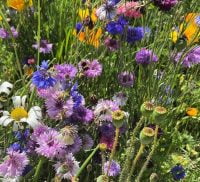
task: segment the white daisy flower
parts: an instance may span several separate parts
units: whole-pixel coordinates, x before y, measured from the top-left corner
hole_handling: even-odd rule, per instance
[[[24,97],[19,96],[15,96],[13,97],[12,98],[14,107],[12,111],[10,113],[7,111],[2,111],[3,115],[4,116],[0,117],[0,125],[6,126],[13,122],[13,130],[17,130],[20,126],[20,124],[25,122],[29,124],[32,128],[34,128],[40,124],[40,120],[42,119],[42,115],[41,108],[38,106],[32,106],[28,112],[25,108],[26,97],[28,96],[22,96]]]
[[[9,95],[13,87],[13,84],[10,83],[6,81],[4,82],[0,85],[0,94],[4,94]],[[6,101],[3,99],[5,98],[0,96],[0,108],[2,108],[3,107],[1,103],[2,102]]]

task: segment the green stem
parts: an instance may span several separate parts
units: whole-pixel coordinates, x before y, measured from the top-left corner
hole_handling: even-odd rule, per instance
[[[97,145],[97,146],[93,151],[84,162],[75,176],[75,178],[79,178],[78,177],[82,172],[90,161],[91,159],[97,151],[99,149],[99,145]]]
[[[132,174],[133,174],[137,163],[143,153],[145,146],[144,144],[141,144],[137,154],[135,158],[132,163],[131,169],[127,179],[127,182],[131,182],[131,180]]]
[[[149,164],[149,162],[153,155],[157,146],[157,141],[158,129],[158,125],[156,125],[155,133],[153,147],[152,145],[152,149],[147,158],[147,159],[142,167],[136,180],[136,182],[140,182],[140,180],[143,174],[146,169],[148,164]]]
[[[37,11],[38,15],[37,18],[38,16],[38,20],[37,35],[37,42],[38,46],[37,57],[37,65],[39,65],[40,55],[40,42],[41,36],[40,38],[41,34],[40,36],[41,22],[41,18],[40,20],[41,13],[40,0],[38,0],[38,8],[37,6],[38,10],[38,13]]]
[[[137,124],[132,133],[132,136],[130,140],[130,146],[127,148],[126,153],[126,157],[124,165],[119,179],[119,182],[124,182],[127,178],[127,173],[129,173],[129,168],[131,164],[131,158],[134,152],[133,149],[134,151],[135,139],[136,137],[135,136],[137,132],[142,124],[143,123],[144,117],[141,117],[139,121],[138,120]]]
[[[43,165],[46,159],[45,158],[41,158],[37,166],[35,173],[33,177],[33,182],[38,182],[38,179]]]

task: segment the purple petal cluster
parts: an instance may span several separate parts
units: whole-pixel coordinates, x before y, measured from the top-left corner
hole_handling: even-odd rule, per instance
[[[39,52],[46,54],[51,52],[52,50],[53,44],[48,42],[47,40],[41,40],[39,44],[37,43],[32,45],[32,47],[38,50],[39,48]]]
[[[104,164],[104,173],[107,174],[108,172],[108,176],[115,176],[119,175],[119,174],[121,170],[120,166],[116,161],[112,160],[111,163],[108,161]]]
[[[5,39],[15,37],[13,38],[17,38],[19,33],[18,32],[13,26],[10,28],[10,30],[12,34],[8,33],[10,32],[3,28],[0,28],[0,38]]]
[[[135,79],[135,74],[127,71],[123,71],[125,72],[121,72],[118,76],[118,80],[121,85],[125,87],[132,87],[134,83]]]
[[[75,78],[77,72],[77,68],[70,64],[62,64],[58,65],[55,65],[56,77],[55,75],[56,79],[61,80],[71,79]]]
[[[175,6],[178,2],[178,0],[153,0],[154,4],[160,8],[161,10],[168,11]]]

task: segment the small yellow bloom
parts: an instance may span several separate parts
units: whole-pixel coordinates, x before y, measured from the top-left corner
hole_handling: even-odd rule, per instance
[[[190,107],[186,109],[186,112],[188,116],[197,116],[198,112],[199,112],[197,108],[192,108]]]
[[[89,9],[79,9],[78,13],[80,18],[82,21],[86,19],[88,17],[90,17],[93,23],[94,21],[94,24],[97,20],[97,17],[95,13],[96,11],[96,9],[93,9],[90,15]]]
[[[3,19],[0,15],[0,21]]]

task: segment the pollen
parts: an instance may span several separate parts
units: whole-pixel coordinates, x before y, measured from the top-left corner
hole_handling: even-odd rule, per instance
[[[11,113],[11,118],[12,118],[17,121],[19,121],[23,118],[27,118],[28,116],[28,114],[26,110],[22,107],[18,107],[14,109],[13,109]]]

